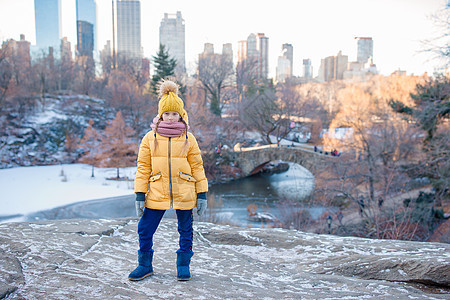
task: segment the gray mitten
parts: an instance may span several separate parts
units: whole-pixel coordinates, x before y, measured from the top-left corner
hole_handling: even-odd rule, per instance
[[[204,192],[202,193],[198,193],[197,196],[197,212],[199,216],[202,216],[205,211],[206,211],[207,207],[207,200],[206,193]]]
[[[135,205],[137,217],[140,218],[142,217],[145,205],[145,193],[139,192],[136,193],[136,198]]]

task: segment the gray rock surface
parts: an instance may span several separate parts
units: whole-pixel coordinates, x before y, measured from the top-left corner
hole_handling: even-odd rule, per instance
[[[194,253],[191,266],[192,280],[180,283],[176,279],[176,254],[178,239],[176,220],[164,219],[155,235],[154,275],[139,282],[132,282],[127,279],[128,274],[137,266],[137,218],[101,220],[61,220],[30,223],[10,223],[0,224],[0,298],[19,299],[221,299],[379,299],[449,299],[450,245],[445,244],[365,239],[312,234],[292,230],[272,229],[254,229],[195,222]],[[439,284],[432,291],[414,283]]]

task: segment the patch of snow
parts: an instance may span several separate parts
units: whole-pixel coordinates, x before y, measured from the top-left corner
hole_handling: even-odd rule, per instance
[[[336,128],[333,130],[323,129],[320,135],[320,137],[322,137],[326,135],[330,135],[331,138],[342,139],[346,138],[347,137],[351,137],[353,134],[353,128]]]
[[[67,116],[64,114],[60,113],[50,110],[45,110],[44,112],[37,114],[31,117],[30,116],[29,122],[40,124],[43,124],[48,123],[54,119],[67,119]]]
[[[134,181],[122,181],[106,180],[106,178],[115,178],[117,172],[115,168],[94,168],[95,177],[91,178],[91,173],[92,167],[85,164],[62,164],[64,165],[21,167],[0,170],[0,216],[7,216],[19,214],[23,215],[39,211],[53,208],[77,202],[119,196],[130,195],[134,193]],[[136,167],[120,168],[120,176],[134,179],[136,171]],[[10,222],[11,218],[6,221]]]

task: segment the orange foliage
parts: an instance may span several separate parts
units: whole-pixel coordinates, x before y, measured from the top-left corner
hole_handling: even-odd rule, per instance
[[[98,166],[101,160],[100,153],[100,149],[101,137],[97,131],[93,127],[94,121],[90,120],[87,128],[85,129],[83,138],[79,140],[79,144],[78,147],[83,149],[84,153],[80,160],[80,162],[89,164],[93,166]]]
[[[101,152],[102,160],[102,165],[106,167],[113,167],[117,168],[133,166],[134,167],[137,153],[137,145],[131,140],[134,134],[131,128],[125,125],[121,112],[118,111],[115,118],[112,122],[109,122],[109,126],[105,130],[101,143],[102,153]]]

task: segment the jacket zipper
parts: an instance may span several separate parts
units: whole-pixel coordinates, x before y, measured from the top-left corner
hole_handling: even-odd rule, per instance
[[[168,148],[168,156],[169,174],[169,178],[170,196],[170,206],[172,209],[173,205],[173,198],[172,189],[171,172],[171,137],[169,137]]]

